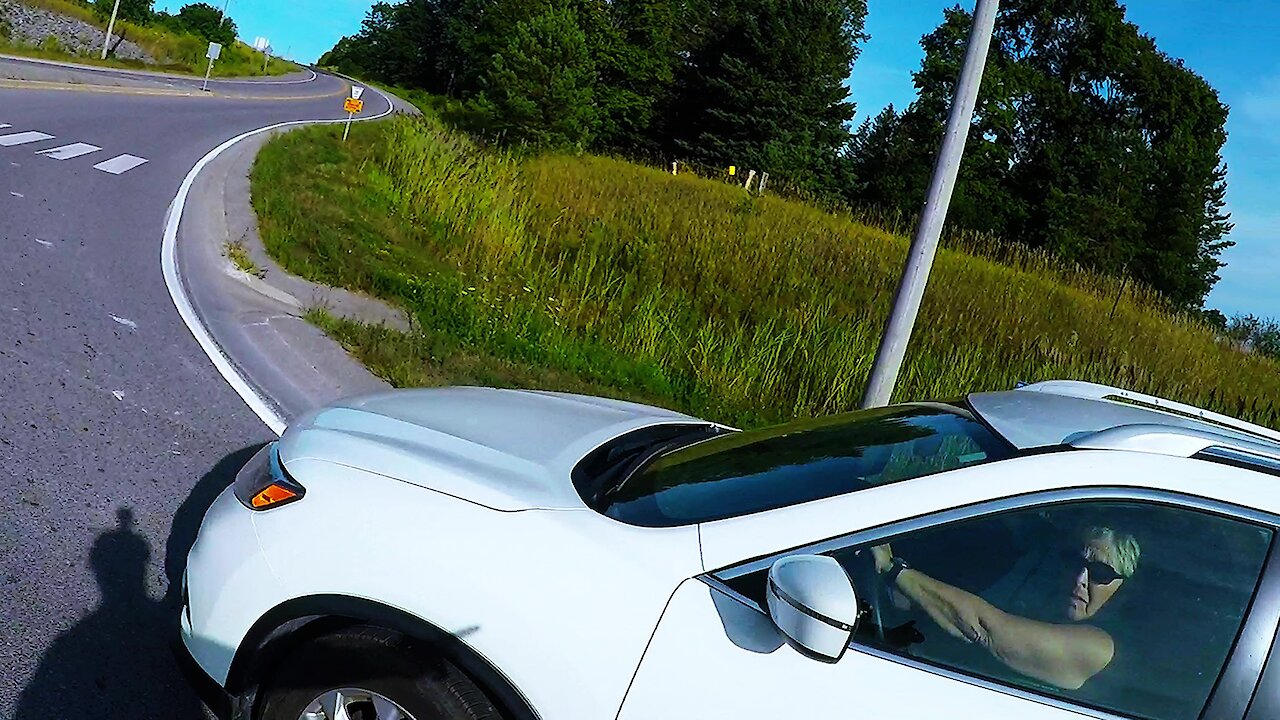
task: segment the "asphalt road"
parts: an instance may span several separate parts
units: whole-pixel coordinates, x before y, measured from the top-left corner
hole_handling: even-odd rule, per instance
[[[0,88],[0,464],[4,469],[0,511],[0,718],[197,718],[202,714],[168,654],[176,622],[176,580],[204,509],[251,450],[274,436],[221,378],[176,312],[161,273],[160,246],[166,210],[185,175],[208,150],[243,132],[282,121],[341,117],[346,82],[322,75],[308,83],[213,83],[214,95],[158,96],[89,91]],[[190,90],[198,80],[40,68],[0,58],[0,77],[51,73],[77,77],[77,82]],[[366,115],[386,109],[382,97],[366,95]]]

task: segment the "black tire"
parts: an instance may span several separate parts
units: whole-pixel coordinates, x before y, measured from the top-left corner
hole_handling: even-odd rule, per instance
[[[500,715],[489,700],[464,673],[444,659],[416,647],[411,640],[400,634],[368,626],[356,626],[303,644],[286,655],[259,695],[256,720],[297,720],[309,704],[326,692],[339,688],[358,688],[375,692],[394,702],[418,720],[502,720]]]

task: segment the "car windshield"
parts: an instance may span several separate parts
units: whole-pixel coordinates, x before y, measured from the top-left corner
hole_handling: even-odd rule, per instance
[[[627,523],[646,526],[670,526],[699,523],[769,510],[1008,457],[1014,450],[959,405],[921,404],[884,408],[820,418],[715,438],[670,452],[646,464],[609,491],[587,501],[601,513]]]

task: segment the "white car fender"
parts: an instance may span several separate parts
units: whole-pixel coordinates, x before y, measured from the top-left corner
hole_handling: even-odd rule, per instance
[[[289,464],[289,471],[307,490],[301,501],[253,516],[263,550],[285,596],[280,601],[314,595],[339,595],[370,599],[421,618],[460,639],[512,681],[544,718],[614,716],[668,598],[681,581],[702,572],[696,527],[649,529],[623,525],[587,509],[502,512],[396,480],[319,460],[301,459]]]

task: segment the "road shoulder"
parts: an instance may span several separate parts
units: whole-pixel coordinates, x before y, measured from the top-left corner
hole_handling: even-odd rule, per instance
[[[343,290],[319,285],[288,274],[267,255],[257,231],[257,222],[250,203],[248,174],[259,149],[279,130],[246,138],[217,157],[200,173],[192,187],[178,232],[177,255],[179,274],[195,310],[218,345],[261,395],[275,406],[286,421],[347,395],[388,390],[389,386],[348,355],[342,347],[304,319],[307,308],[320,307],[335,315],[407,329],[405,313],[373,299]],[[258,278],[237,268],[225,254],[227,243],[239,243],[264,275]]]

